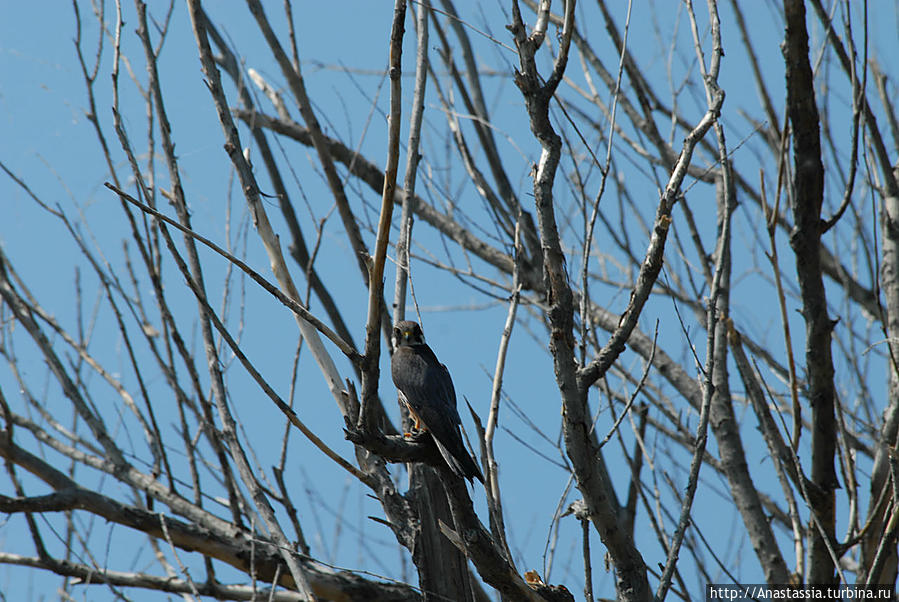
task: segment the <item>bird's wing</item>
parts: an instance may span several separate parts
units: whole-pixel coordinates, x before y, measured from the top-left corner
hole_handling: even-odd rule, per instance
[[[429,390],[430,394],[427,398],[431,402],[425,404],[424,415],[420,414],[422,420],[431,432],[439,449],[449,465],[456,474],[468,479],[477,478],[483,482],[483,477],[480,470],[466,449],[461,436],[461,421],[457,410],[456,397],[453,382],[446,366],[437,362],[432,363],[428,362],[430,367]]]

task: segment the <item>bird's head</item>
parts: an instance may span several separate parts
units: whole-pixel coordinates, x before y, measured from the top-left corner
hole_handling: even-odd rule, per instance
[[[412,321],[400,321],[395,324],[393,331],[393,339],[394,347],[407,346],[424,345],[425,343],[423,332],[418,324]]]

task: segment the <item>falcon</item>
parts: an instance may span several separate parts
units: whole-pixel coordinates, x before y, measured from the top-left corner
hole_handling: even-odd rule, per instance
[[[461,422],[456,407],[456,398],[453,384],[446,366],[440,363],[431,348],[426,344],[420,326],[414,321],[402,321],[395,324],[393,335],[395,349],[391,364],[392,379],[399,392],[400,401],[408,408],[415,429],[429,432],[437,445],[438,449],[453,473],[470,481],[476,478],[483,483],[484,479],[481,471],[464,446],[461,434]]]

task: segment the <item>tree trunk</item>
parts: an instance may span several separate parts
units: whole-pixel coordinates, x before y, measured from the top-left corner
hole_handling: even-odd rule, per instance
[[[411,466],[411,487],[408,495],[415,507],[420,518],[420,530],[412,552],[412,557],[418,571],[423,600],[474,602],[466,556],[440,531],[439,520],[452,528],[454,523],[440,476],[435,469],[423,464],[417,463]]]
[[[794,168],[794,226],[790,242],[796,257],[796,269],[802,304],[802,313],[806,326],[806,360],[808,384],[808,399],[811,410],[811,479],[813,488],[809,493],[811,510],[814,514],[810,520],[811,541],[808,582],[820,585],[836,583],[835,567],[829,547],[834,542],[835,526],[835,490],[838,484],[834,466],[836,451],[836,432],[834,374],[831,346],[831,337],[834,324],[829,318],[821,265],[821,215],[824,187],[824,174],[820,135],[820,119],[815,99],[814,80],[809,57],[809,44],[804,3],[800,0],[784,0],[786,35],[783,49],[786,66],[787,107],[792,131]]]

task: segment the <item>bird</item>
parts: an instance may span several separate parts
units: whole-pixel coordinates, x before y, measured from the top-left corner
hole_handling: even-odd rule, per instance
[[[392,379],[399,393],[400,400],[408,409],[415,429],[429,432],[442,456],[453,473],[472,482],[475,477],[484,484],[484,477],[477,464],[465,448],[461,433],[461,422],[456,406],[456,395],[450,374],[446,366],[440,363],[432,350],[426,343],[420,325],[413,321],[400,321],[395,324],[393,331],[394,352],[391,363]]]

